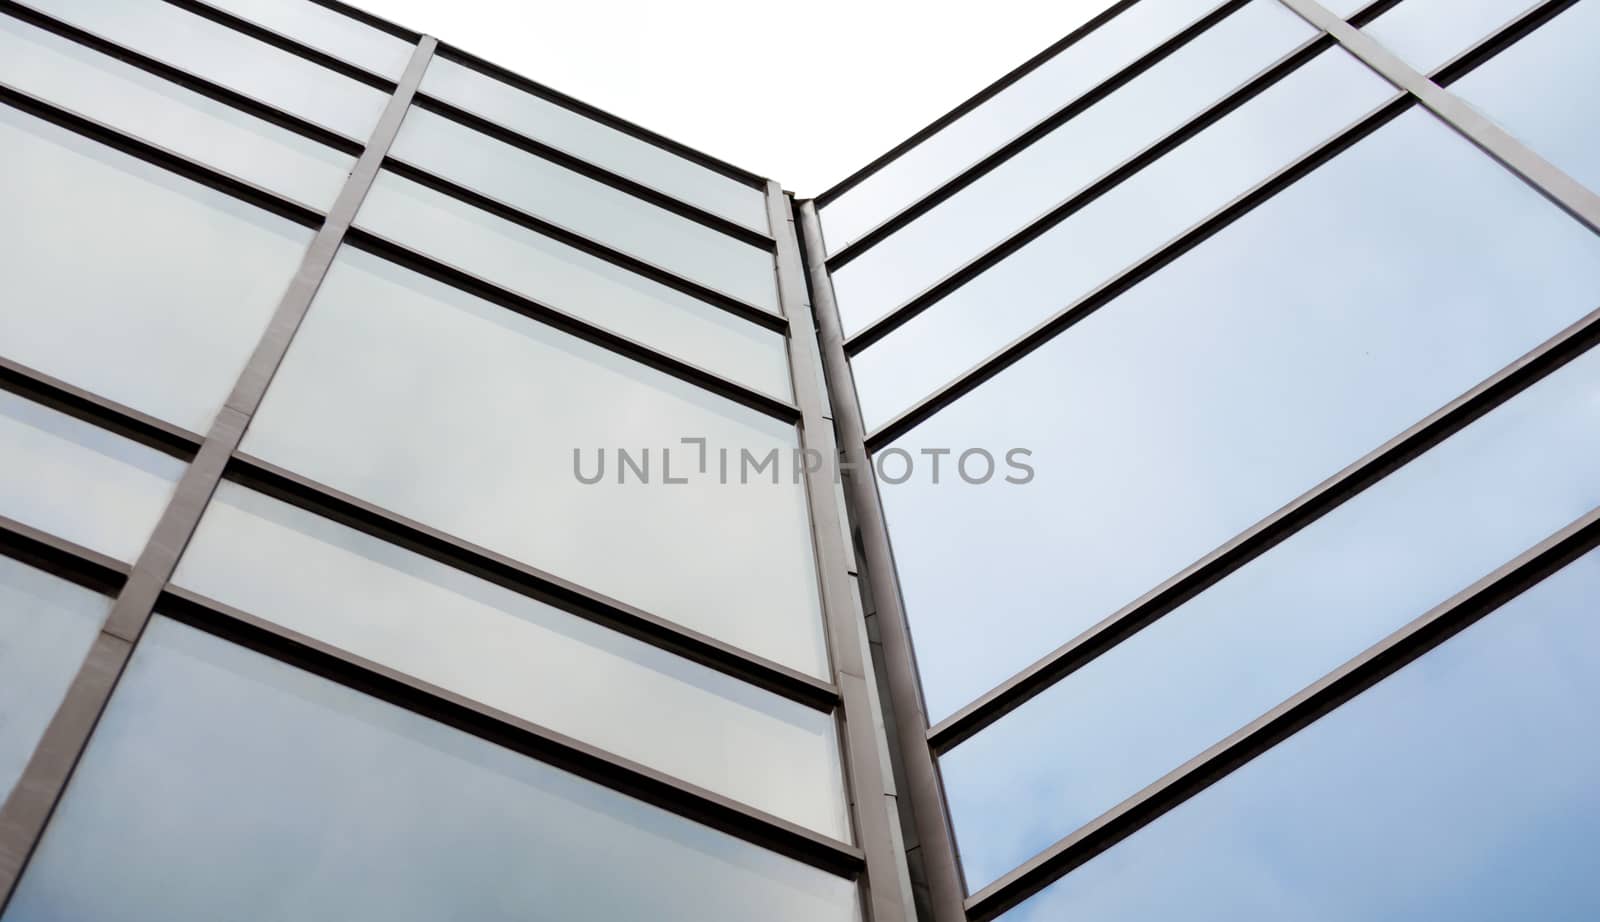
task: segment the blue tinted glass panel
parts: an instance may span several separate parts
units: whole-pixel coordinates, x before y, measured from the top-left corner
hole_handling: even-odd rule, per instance
[[[1600,503],[1600,351],[1591,351],[1100,657],[944,757],[941,766],[969,884],[980,887],[1157,779]]]
[[[0,557],[0,804],[9,795],[94,640],[110,608],[111,599],[6,557]]]
[[[1452,91],[1495,120],[1515,136],[1590,189],[1600,191],[1600,99],[1592,89],[1600,85],[1600,55],[1595,55],[1595,43],[1600,34],[1600,1],[1584,0],[1449,87]]]
[[[1033,218],[1155,142],[1298,45],[1316,35],[1316,31],[1276,0],[1255,0],[1138,77],[836,271],[831,275],[846,333],[854,333],[1029,223]]]
[[[1430,115],[1412,109],[913,430],[897,444],[915,456],[925,449],[1031,449],[1036,476],[1027,485],[930,483],[926,472],[882,493],[933,719],[940,719],[1133,600],[1512,361],[1600,304],[1600,240]]]
[[[212,5],[252,22],[293,38],[309,47],[325,52],[333,57],[391,79],[399,79],[414,50],[412,43],[309,0],[212,0]]]
[[[853,367],[866,425],[876,428],[1055,313],[1063,309],[1390,98],[1395,88],[1337,47],[1322,54],[1218,122],[934,304],[855,358]]]
[[[6,391],[0,391],[0,515],[131,564],[141,553],[186,467],[184,462],[156,450]]]
[[[527,92],[448,59],[436,56],[430,63],[421,86],[422,91],[627,178],[766,234],[769,230],[763,191],[657,146],[600,123],[563,106]]]
[[[411,108],[391,151],[395,157],[594,240],[759,307],[778,311],[774,262],[769,252],[464,126],[425,109]]]
[[[658,919],[768,919],[783,922],[851,922],[857,914],[854,885],[379,701],[158,616],[146,631],[4,916],[10,922],[60,919],[278,922],[285,919],[397,920]]]
[[[1364,30],[1418,71],[1427,73],[1435,70],[1457,55],[1491,34],[1534,5],[1533,0],[1406,0],[1375,20]]]
[[[319,210],[328,209],[342,187],[355,158],[39,28],[8,17],[0,16],[0,82],[268,189]]]
[[[348,247],[335,262],[242,443],[245,451],[601,593],[813,675],[828,675],[805,490],[796,473],[797,428],[493,304]]]
[[[1009,922],[1161,920],[1537,919],[1579,921],[1600,917],[1600,882],[1590,845],[1600,827],[1600,748],[1594,730],[1594,702],[1600,699],[1600,620],[1593,617],[1600,590],[1600,555],[1591,553],[1425,656],[1072,873],[1003,918]]]
[[[820,214],[830,251],[834,252],[962,170],[1108,78],[1216,6],[1216,0],[1141,0],[1000,92],[883,167],[825,207]]]

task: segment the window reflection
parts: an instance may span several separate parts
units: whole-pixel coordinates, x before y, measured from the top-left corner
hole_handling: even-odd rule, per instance
[[[799,922],[849,922],[857,917],[854,884],[770,853],[511,752],[158,616],[147,629],[6,912],[8,922],[50,919],[171,920],[334,918],[347,920],[760,919]],[[95,885],[82,885],[91,868]]]

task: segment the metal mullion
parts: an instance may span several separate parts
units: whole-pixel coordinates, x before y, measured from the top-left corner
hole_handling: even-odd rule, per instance
[[[842,746],[846,784],[866,865],[865,895],[869,922],[916,922],[915,903],[906,863],[895,783],[875,694],[876,680],[865,626],[851,579],[852,555],[843,521],[845,514],[833,485],[832,464],[805,465],[805,484],[823,620],[835,683],[841,694]],[[802,412],[802,447],[823,459],[839,458],[830,406],[821,381],[822,365],[812,318],[807,278],[790,201],[775,181],[767,188],[768,218],[778,240],[777,266],[780,297],[794,328],[788,349],[796,400]]]
[[[833,185],[813,199],[816,208],[821,209],[895,160],[941,131],[1084,38],[1134,5],[1139,0],[1117,0],[1085,23],[945,113],[869,163]]]
[[[829,275],[825,267],[822,231],[814,201],[800,204],[797,212],[804,236],[811,295],[814,300],[818,342],[833,423],[838,439],[838,461],[851,467],[844,483],[848,506],[855,519],[862,555],[861,577],[869,589],[879,624],[887,690],[896,736],[892,742],[905,778],[905,790],[898,791],[897,804],[909,805],[922,871],[927,883],[930,917],[922,922],[964,922],[964,885],[938,768],[924,736],[927,723],[903,601],[896,574],[887,525],[864,440],[864,426],[843,343],[843,333]]]
[[[168,4],[320,66],[328,70],[387,93],[393,93],[396,86],[395,82],[328,53],[311,47],[296,39],[198,0],[162,0]]]
[[[1593,231],[1600,233],[1600,195],[1590,190],[1519,141],[1487,117],[1416,70],[1364,32],[1349,25],[1314,0],[1280,0],[1312,25],[1329,33],[1346,50],[1384,78],[1416,98],[1429,111],[1463,137],[1511,171],[1541,195]]]
[[[565,611],[816,710],[831,711],[839,703],[839,692],[832,684],[599,593],[509,557],[385,509],[242,452],[235,452],[226,474],[227,479]]]
[[[353,156],[359,156],[364,145],[360,142],[238,91],[226,88],[176,67],[12,0],[0,0],[0,12],[139,69],[196,93]]]
[[[782,316],[638,257],[613,248],[580,233],[531,214],[484,193],[477,191],[418,166],[390,156],[385,164],[387,170],[525,228],[552,238],[619,267],[682,292],[742,318],[776,331],[785,331],[788,325]]]
[[[19,780],[0,809],[0,904],[8,901],[28,859],[36,845],[161,594],[266,389],[333,258],[397,131],[436,43],[426,36],[416,49],[353,171],[314,238],[229,398],[217,416],[192,463],[185,470],[152,535],[134,565],[99,634],[31,756]]]
[[[766,415],[790,424],[799,422],[799,410],[792,404],[618,333],[596,325],[575,315],[520,294],[482,277],[361,228],[352,228],[345,238],[347,243],[438,281],[560,330]]]
[[[772,252],[775,245],[771,236],[714,213],[636,180],[621,175],[564,150],[473,113],[447,101],[427,95],[419,95],[416,105],[465,127],[569,170],[744,243]]]
[[[1255,720],[1055,844],[969,898],[965,905],[971,922],[987,922],[1113,846],[1318,719],[1409,664],[1600,545],[1600,510],[1596,508],[1466,589],[1396,631]]]
[[[1532,7],[1496,32],[1435,69],[1429,76],[1437,84],[1446,88],[1522,40],[1564,12],[1577,4],[1580,0],[1547,0]]]
[[[1401,93],[1234,199],[1114,275],[1095,288],[939,388],[865,437],[869,451],[875,451],[906,433],[944,407],[955,401],[1141,282],[1369,135],[1416,104],[1415,97]]]
[[[203,436],[103,397],[4,357],[0,357],[0,389],[11,392],[185,461],[194,457],[203,441]]]
[[[628,120],[607,112],[456,47],[448,45],[440,47],[440,56],[521,91],[549,102],[652,146],[659,148],[758,191],[765,190],[767,180],[749,171],[690,147]]]
[[[1035,143],[1101,102],[1247,5],[1253,0],[1225,0],[1221,4],[1031,127],[885,219],[855,239],[844,244],[829,256],[826,263],[829,271],[836,271],[904,227],[999,167]]]
[[[30,114],[84,137],[304,226],[315,228],[322,224],[324,217],[320,212],[285,197],[274,191],[224,172],[210,165],[129,134],[0,83],[0,103]]]
[[[1336,44],[1325,33],[1307,41],[1157,141],[1123,161],[1009,236],[950,272],[897,307],[878,318],[844,342],[846,350],[852,357],[1002,262],[1017,251],[1038,238],[1251,101]]]
[[[1359,28],[1363,27],[1405,0],[1374,0],[1368,5],[1349,17],[1350,24]]]
[[[102,594],[115,595],[125,583],[131,568],[122,561],[0,514],[0,554]]]
[[[501,746],[633,798],[833,874],[853,878],[864,862],[860,849],[789,821],[485,704],[189,590],[169,586],[155,602],[159,614],[495,745]]]
[[[978,733],[1110,649],[1241,568],[1375,484],[1555,372],[1600,343],[1600,312],[1599,308],[1498,371],[1494,375],[1255,524],[1161,584],[1023,670],[928,730],[928,743],[941,755]]]

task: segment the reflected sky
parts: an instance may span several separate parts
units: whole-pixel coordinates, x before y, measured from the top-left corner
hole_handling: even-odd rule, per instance
[[[261,100],[358,141],[366,141],[388,101],[387,93],[161,0],[30,0],[26,5],[252,98]]]
[[[4,915],[6,922],[114,922],[317,919],[506,922],[529,919],[771,920],[775,922],[851,922],[858,917],[854,885],[562,772],[158,616],[147,629]]]
[[[1593,88],[1600,86],[1600,55],[1595,54],[1595,37],[1600,35],[1600,1],[1583,0],[1451,86],[1452,91],[1500,124],[1516,137],[1593,191],[1600,191],[1600,100]]]
[[[764,192],[651,144],[633,137],[450,60],[434,56],[422,82],[422,91],[621,175],[764,233],[769,232]]]
[[[0,803],[4,801],[20,775],[110,610],[110,598],[0,555]]]
[[[1370,23],[1364,30],[1418,71],[1429,73],[1508,23],[1535,4],[1532,0],[1405,0]]]
[[[397,159],[416,165],[531,214],[755,305],[777,312],[778,306],[774,263],[771,253],[474,130],[430,111],[414,107],[408,112],[390,153]]]
[[[27,215],[27,221],[0,220],[0,270],[5,280],[0,301],[0,354],[38,370],[196,432],[205,432],[236,381],[301,259],[314,231],[6,106],[0,111],[0,215]]]
[[[816,676],[827,672],[805,489],[785,460],[779,482],[719,483],[718,454],[791,457],[799,442],[795,427],[360,251],[345,249],[336,260],[242,444],[246,451],[594,590]],[[650,482],[629,473],[620,485],[617,449],[652,456]],[[609,459],[601,483],[580,483],[573,464],[577,452],[584,476],[593,476],[601,449]],[[697,450],[682,438],[706,439],[706,473],[696,470]],[[662,451],[670,450],[674,476],[688,483],[665,483]]]
[[[175,583],[354,653],[840,839],[849,838],[834,718],[481,579],[230,482],[222,482],[172,578]]]
[[[940,765],[970,887],[978,889],[1322,677],[1372,644],[1600,505],[1600,351],[1591,351],[1076,672],[945,756]]]
[[[1600,749],[1594,732],[1594,702],[1600,698],[1600,621],[1593,616],[1600,591],[1600,554],[1591,553],[1429,654],[1274,748],[1004,916],[1006,922],[1221,920],[1339,922],[1354,919],[1542,920],[1576,922],[1600,917],[1600,878],[1591,841],[1600,820]]]
[[[886,218],[1087,91],[1216,6],[1215,0],[1142,0],[1072,45],[1067,52],[1058,54],[920,144],[900,156],[822,209],[820,215],[830,252],[835,252]]]
[[[932,719],[940,719],[1084,630],[1537,345],[1600,303],[1600,240],[1424,112],[1412,110],[898,440],[912,454],[925,447],[1029,447],[1038,473],[1029,485],[973,487],[915,480],[882,493]]]
[[[843,322],[852,332],[909,300],[913,295],[1009,236],[1054,203],[1061,201],[1145,148],[1314,35],[1315,30],[1276,0],[1254,0],[1144,73],[831,274]]]
[[[412,43],[362,22],[335,9],[304,0],[211,0],[210,5],[294,38],[298,41],[377,74],[397,80],[401,75],[414,50]]]

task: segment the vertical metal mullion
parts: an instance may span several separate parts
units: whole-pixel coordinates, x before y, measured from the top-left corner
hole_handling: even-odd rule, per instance
[[[437,43],[425,35],[419,42],[398,85],[346,183],[313,240],[229,398],[212,425],[199,452],[178,483],[173,496],[114,603],[109,616],[10,795],[0,809],[0,909],[10,897],[142,633],[164,588],[263,396],[397,134]]]
[[[1343,21],[1316,0],[1280,0],[1283,4],[1309,23],[1330,35],[1340,46],[1390,82],[1418,99],[1425,108],[1554,203],[1593,231],[1600,233],[1600,197],[1518,140],[1461,99],[1403,61],[1368,34]]]
[[[811,457],[820,457],[821,464],[803,464],[826,631],[834,681],[839,690],[847,793],[853,807],[856,836],[865,857],[865,902],[870,922],[916,922],[915,902],[906,861],[893,773],[872,664],[868,635],[852,580],[852,553],[843,509],[833,479],[839,455],[810,298],[791,204],[777,183],[767,183],[767,210],[777,246],[775,255],[780,301],[789,322],[788,352],[797,405],[801,411],[802,446]]]
[[[864,576],[876,608],[898,754],[916,835],[919,863],[927,884],[928,922],[965,922],[964,887],[937,766],[926,736],[928,723],[922,700],[909,633],[883,512],[865,444],[865,429],[844,348],[844,337],[826,265],[821,230],[814,202],[807,201],[799,207],[808,254],[821,363],[842,450],[838,458],[847,466],[846,497],[856,518],[865,564]],[[805,325],[795,325],[796,338]]]

